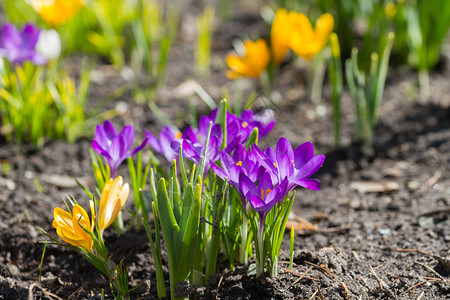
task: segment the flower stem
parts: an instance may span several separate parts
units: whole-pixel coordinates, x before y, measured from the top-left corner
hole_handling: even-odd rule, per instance
[[[241,229],[241,241],[239,253],[239,259],[240,263],[245,264],[248,262],[247,248],[248,230],[248,226],[247,217],[244,212],[243,217],[243,219]]]
[[[264,266],[263,247],[263,232],[264,232],[263,228],[263,224],[264,223],[260,222],[260,227],[257,236],[257,248],[256,263],[257,277],[259,277],[263,274],[264,270]]]

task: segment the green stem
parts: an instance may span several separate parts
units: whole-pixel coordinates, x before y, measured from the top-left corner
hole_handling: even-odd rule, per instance
[[[248,227],[247,217],[245,213],[244,212],[243,217],[241,229],[241,241],[239,253],[239,260],[241,264],[247,264],[248,260],[247,249]]]
[[[260,277],[264,272],[264,267],[263,248],[263,234],[264,232],[263,227],[263,223],[260,223],[260,224],[257,236],[257,252],[256,263],[257,277]]]

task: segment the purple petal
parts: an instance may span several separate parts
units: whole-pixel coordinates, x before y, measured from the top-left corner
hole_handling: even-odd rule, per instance
[[[288,155],[289,159],[293,160],[294,155],[291,144],[289,142],[286,138],[282,137],[278,140],[276,147],[276,160],[279,162],[281,158],[281,156],[285,153]]]
[[[324,155],[317,155],[306,163],[299,171],[295,176],[295,177],[299,179],[308,177],[315,173],[323,164],[325,157]]]
[[[116,136],[112,141],[111,146],[109,150],[109,154],[110,154],[114,161],[119,161],[121,162],[126,151],[125,150],[125,144],[123,136]]]
[[[189,126],[183,131],[182,138],[188,140],[192,142],[198,142],[197,136],[197,132],[198,130],[193,128],[192,126]]]
[[[314,190],[320,190],[320,181],[316,179],[302,179],[294,181],[296,184],[307,189]]]
[[[239,184],[243,193],[247,199],[249,199],[253,196],[251,195],[257,195],[257,190],[258,190],[253,181],[250,180],[245,174],[241,173],[240,172],[239,179]]]
[[[146,130],[145,133],[148,140],[148,144],[157,152],[161,153],[162,152],[161,148],[160,143],[156,137],[150,132]]]
[[[266,192],[265,191],[270,189],[271,190],[273,189],[273,185],[271,177],[269,173],[270,172],[265,172],[261,178],[258,184],[258,191],[264,190],[262,191]]]
[[[133,126],[129,125],[128,125],[124,127],[119,134],[119,136],[122,136],[124,140],[124,148],[125,148],[127,152],[131,147],[133,143],[134,137],[134,130]]]
[[[285,179],[286,177],[289,179],[291,178],[294,172],[293,162],[286,152],[280,158],[278,161],[278,169],[280,177],[280,179]]]
[[[1,47],[7,50],[8,51],[16,51],[16,52],[20,49],[21,45],[20,33],[14,25],[10,23],[7,23],[2,26],[2,36]]]
[[[210,161],[209,163],[211,168],[216,175],[223,180],[228,177],[228,174],[221,168],[214,163]]]
[[[20,35],[22,42],[22,49],[30,51],[34,50],[39,38],[40,32],[40,30],[33,25],[31,24],[26,24],[22,31]]]
[[[130,152],[129,156],[133,156],[138,152],[142,150],[147,144],[148,142],[148,137],[146,137],[140,145],[135,148]]]
[[[101,147],[96,140],[93,140],[92,143],[92,148],[93,148],[95,152],[108,158],[112,158],[111,157],[107,151]]]
[[[306,163],[314,157],[314,151],[313,144],[310,142],[305,142],[296,148],[294,152],[294,160],[295,166],[297,169],[301,169]]]
[[[117,137],[117,133],[114,127],[110,121],[108,120],[106,121],[105,121],[103,125],[103,129],[107,139],[111,141],[116,135]]]
[[[108,150],[111,144],[112,137],[111,139],[108,139],[103,126],[97,124],[95,132],[95,137],[94,139],[103,149]]]

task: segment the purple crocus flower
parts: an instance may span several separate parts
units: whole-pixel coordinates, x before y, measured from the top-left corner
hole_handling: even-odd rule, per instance
[[[93,149],[99,154],[104,156],[111,170],[111,177],[115,177],[115,174],[120,164],[127,158],[132,156],[144,148],[148,141],[148,137],[137,147],[130,151],[129,151],[133,143],[134,137],[134,128],[130,125],[125,126],[118,135],[110,120],[106,120],[103,125],[97,125],[95,133],[95,138],[92,142]]]
[[[161,130],[158,140],[152,133],[146,130],[146,137],[147,135],[149,145],[157,152],[161,153],[169,162],[171,162],[178,157],[179,146],[181,145],[182,141],[182,133],[175,128],[170,126],[164,126]]]
[[[245,174],[252,182],[257,182],[264,172],[265,168],[261,166],[258,160],[256,159],[251,151],[247,151],[243,145],[239,144],[234,151],[232,156],[228,153],[224,151],[219,152],[221,167],[210,161],[210,166],[217,176],[223,180],[228,179],[228,183],[232,185],[240,195],[245,208],[245,197],[240,187],[239,178],[240,173]]]
[[[204,151],[207,135],[209,128],[209,121],[207,124],[207,117],[203,116],[200,120],[198,129],[196,129],[189,127],[183,132],[182,139],[183,156],[197,164],[199,164]],[[223,136],[221,127],[217,123],[211,127],[211,133],[206,153],[205,170],[205,175],[209,169],[210,162],[214,162],[218,160],[222,144],[222,140]]]
[[[244,142],[252,132],[254,128],[258,128],[259,136],[261,138],[268,134],[274,127],[275,121],[272,110],[268,109],[258,114],[254,114],[252,110],[244,110],[239,117],[227,111],[227,149],[230,149],[229,153],[234,149],[233,146]],[[212,110],[208,117],[211,121],[215,122],[216,117],[218,108]]]
[[[12,23],[7,23],[2,26],[0,44],[0,56],[6,57],[12,64],[21,64],[28,60],[37,65],[45,64],[47,60],[43,55],[35,51],[35,49],[41,31],[32,24],[26,24],[20,33]]]
[[[307,142],[299,146],[294,151],[287,138],[281,137],[277,143],[275,152],[271,147],[267,147],[264,153],[257,145],[253,145],[253,149],[256,156],[259,157],[261,164],[271,171],[273,177],[278,178],[278,183],[286,179],[288,180],[288,186],[287,191],[290,191],[298,185],[311,190],[320,190],[320,184],[319,180],[310,178],[322,165],[325,159],[325,155],[314,155],[314,149],[311,142]]]
[[[262,232],[263,224],[268,213],[279,201],[283,200],[286,194],[287,184],[287,180],[283,180],[279,186],[277,181],[274,183],[269,172],[265,172],[261,177],[257,185],[248,177],[244,174],[240,172],[239,179],[239,183],[243,193],[251,205],[259,215],[260,219],[260,229]]]

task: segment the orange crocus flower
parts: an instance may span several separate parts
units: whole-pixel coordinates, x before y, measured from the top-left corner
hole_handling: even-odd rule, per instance
[[[65,23],[69,20],[76,14],[83,4],[82,0],[30,0],[30,3],[33,8],[40,16],[47,23],[51,26],[55,27],[60,26]]]
[[[123,184],[123,180],[121,176],[117,176],[114,180],[111,178],[107,181],[103,189],[99,204],[98,223],[98,228],[100,232],[103,232],[106,228],[110,226],[115,219],[127,200],[129,193],[129,184]]]
[[[271,27],[271,48],[273,60],[275,64],[280,64],[283,60],[289,50],[289,40],[291,36],[292,20],[296,17],[297,13],[293,12],[288,12],[283,8],[279,8],[276,13]]]
[[[92,252],[93,240],[90,234],[85,231],[82,226],[87,230],[93,231],[94,222],[92,222],[92,227],[88,216],[85,210],[79,205],[75,204],[73,208],[71,213],[62,209],[58,207],[54,209],[54,219],[52,224],[56,229],[58,236],[63,240],[71,245],[83,248],[89,252]]]
[[[289,42],[289,47],[299,56],[309,60],[324,48],[327,43],[329,36],[333,29],[334,25],[334,20],[332,15],[328,13],[323,14],[316,22],[314,29],[311,23],[307,16],[301,13],[296,13],[296,16],[291,20],[292,30]]]
[[[270,58],[270,52],[267,44],[265,40],[260,39],[255,42],[248,40],[244,41],[245,55],[242,57],[233,54],[227,55],[226,61],[231,70],[227,70],[226,76],[231,79],[235,79],[241,76],[254,77],[258,77],[266,68],[269,62]]]

